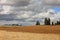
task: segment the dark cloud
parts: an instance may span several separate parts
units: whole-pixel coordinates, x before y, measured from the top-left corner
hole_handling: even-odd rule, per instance
[[[25,6],[29,5],[29,1],[31,0],[8,0],[4,3],[0,3],[0,5],[1,5],[4,6],[2,5],[14,6]]]
[[[11,14],[5,14],[1,15],[0,13],[0,20],[7,20],[5,21],[9,20],[13,20],[15,15]]]
[[[60,6],[60,0],[44,0],[43,3],[44,5],[53,6]]]
[[[14,4],[16,6],[25,6],[29,5],[29,2],[25,1],[21,1]]]

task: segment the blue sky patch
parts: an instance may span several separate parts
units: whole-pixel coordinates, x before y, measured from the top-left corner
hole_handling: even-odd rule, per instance
[[[53,7],[55,8],[50,8],[53,10],[57,12],[60,12],[60,7]]]

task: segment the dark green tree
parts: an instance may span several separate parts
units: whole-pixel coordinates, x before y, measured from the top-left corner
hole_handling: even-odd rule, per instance
[[[48,18],[48,25],[50,25],[50,18]]]
[[[56,25],[60,25],[60,21],[58,21],[54,24]]]
[[[60,26],[60,22],[59,20],[59,24]]]
[[[45,18],[45,23],[44,21],[45,25],[50,25],[50,18]]]
[[[57,25],[60,25],[60,21],[57,21]]]
[[[59,25],[59,21],[57,21],[57,25]]]
[[[36,21],[36,25],[40,25],[40,22],[38,21]]]
[[[54,25],[53,21],[52,24],[53,25]]]
[[[46,26],[47,24],[47,18],[45,18],[45,22],[44,22]]]

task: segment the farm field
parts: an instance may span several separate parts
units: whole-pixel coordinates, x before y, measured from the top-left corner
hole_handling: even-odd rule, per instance
[[[53,26],[49,26],[45,25],[47,26],[0,26],[0,40],[60,40],[60,26],[59,25]]]

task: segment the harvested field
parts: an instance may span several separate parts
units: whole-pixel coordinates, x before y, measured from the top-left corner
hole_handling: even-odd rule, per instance
[[[60,26],[20,26],[22,27],[18,26],[15,27],[11,26],[1,26],[0,29],[0,40],[60,40]]]

